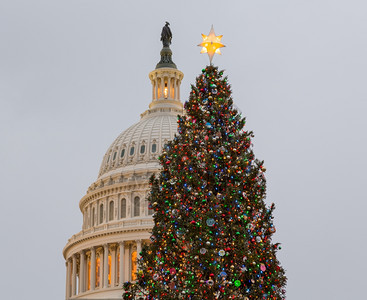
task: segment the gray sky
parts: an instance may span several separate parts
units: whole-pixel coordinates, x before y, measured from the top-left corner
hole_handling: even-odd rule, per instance
[[[0,6],[0,159],[1,215],[0,219],[1,261],[0,283],[2,299],[65,299],[65,267],[62,250],[69,237],[81,230],[82,217],[77,204],[96,177],[104,153],[120,132],[139,120],[139,114],[146,109],[151,99],[151,87],[148,75],[159,60],[161,28],[166,20],[170,22],[173,35],[173,60],[185,75],[181,89],[182,100],[187,99],[191,84],[208,62],[207,56],[200,54],[201,33],[208,34],[213,23],[217,35],[223,33],[223,55],[214,57],[214,63],[225,69],[232,87],[235,103],[247,118],[247,128],[254,131],[255,155],[266,162],[268,185],[268,203],[276,202],[275,221],[277,231],[274,240],[284,244],[278,256],[289,277],[287,292],[289,300],[362,299],[366,279],[366,187],[367,71],[367,5],[365,1],[315,0],[186,1],[2,0]]]

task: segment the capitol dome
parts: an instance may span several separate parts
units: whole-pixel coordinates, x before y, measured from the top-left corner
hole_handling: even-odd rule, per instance
[[[140,121],[121,133],[111,145],[104,156],[100,169],[98,179],[102,179],[131,170],[143,169],[149,167],[152,163],[156,168],[159,153],[165,143],[172,139],[177,131],[177,117],[178,111],[163,110],[143,116]],[[182,107],[180,112],[182,113]]]
[[[109,147],[103,158],[97,179],[89,187],[86,194],[79,202],[79,207],[83,217],[82,230],[71,237],[62,251],[66,262],[66,299],[122,299],[124,281],[134,281],[137,270],[137,261],[144,243],[149,243],[151,230],[153,226],[152,212],[146,199],[149,191],[149,179],[151,175],[159,172],[160,166],[157,159],[165,143],[172,139],[177,131],[177,116],[184,113],[183,105],[180,99],[180,86],[183,76],[171,59],[172,53],[166,39],[160,54],[162,58],[154,70],[148,74],[152,85],[152,100],[147,110],[141,114],[141,120],[122,132]]]

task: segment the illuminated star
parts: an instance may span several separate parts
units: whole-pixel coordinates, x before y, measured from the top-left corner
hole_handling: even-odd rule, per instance
[[[213,24],[212,26],[208,36],[207,35],[202,34],[203,42],[197,46],[199,46],[203,47],[200,53],[207,53],[209,57],[210,61],[211,64],[212,60],[212,59],[215,53],[217,54],[221,54],[220,49],[221,47],[225,47],[226,46],[221,43],[222,36],[224,35],[216,36],[214,31]]]

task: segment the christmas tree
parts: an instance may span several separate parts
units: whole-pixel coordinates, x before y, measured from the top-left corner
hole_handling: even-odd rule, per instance
[[[253,133],[244,129],[245,120],[234,107],[230,88],[227,79],[217,67],[211,65],[203,69],[191,91],[189,101],[185,103],[186,114],[178,117],[178,133],[173,140],[166,145],[160,157],[161,171],[158,176],[151,178],[151,192],[148,199],[154,211],[154,224],[150,244],[143,247],[139,261],[139,269],[136,283],[125,283],[124,299],[137,299],[141,296],[147,299],[285,299],[286,276],[276,257],[279,244],[272,243],[272,236],[275,231],[273,220],[274,203],[268,208],[264,201],[266,192],[265,168],[262,161],[255,159],[251,141]]]

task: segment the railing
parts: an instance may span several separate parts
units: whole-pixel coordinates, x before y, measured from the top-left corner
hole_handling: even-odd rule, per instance
[[[154,223],[152,219],[151,218],[147,219],[133,219],[121,220],[109,223],[104,223],[87,229],[83,230],[76,234],[71,237],[68,241],[69,243],[79,239],[82,237],[96,232],[107,231],[111,229],[112,229],[134,228],[139,229],[139,227],[144,227],[149,226],[153,227]]]

